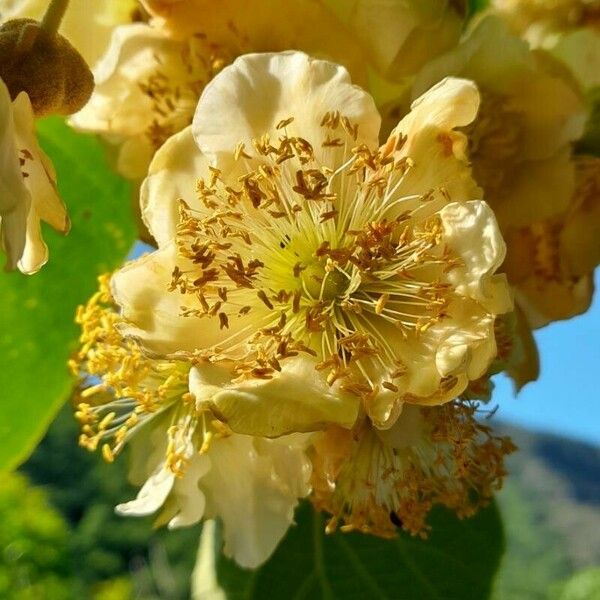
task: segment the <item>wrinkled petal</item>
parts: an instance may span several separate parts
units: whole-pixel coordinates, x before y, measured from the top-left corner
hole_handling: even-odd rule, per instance
[[[516,299],[523,311],[530,326],[534,329],[542,327],[552,322],[568,319],[587,311],[590,307],[594,290],[594,283],[593,276],[589,275],[570,282],[537,280],[531,279],[519,285],[516,294]]]
[[[199,489],[199,484],[204,476],[211,470],[211,459],[207,454],[193,456],[182,478],[176,479],[173,489],[173,493],[176,499],[177,510],[177,514],[169,520],[168,527],[172,529],[189,526],[198,522],[203,518],[206,505],[206,500],[204,495]]]
[[[585,120],[585,109],[581,95],[571,81],[556,70],[544,55],[532,53],[526,42],[512,35],[502,21],[493,17],[487,17],[480,22],[461,44],[451,51],[428,64],[418,75],[413,86],[413,97],[419,96],[434,83],[447,76],[465,77],[473,80],[482,91],[486,90],[507,97],[511,107],[523,115],[522,124],[525,133],[520,141],[520,149],[524,160],[548,158],[566,143],[580,137]]]
[[[571,75],[556,60],[540,51],[532,52],[526,42],[511,34],[505,24],[496,17],[486,17],[479,22],[458,47],[433,61],[423,69],[416,79],[413,88],[413,96],[417,96],[430,85],[449,75],[466,77],[474,81],[481,93],[481,107],[476,119],[465,130],[470,142],[465,149],[472,163],[474,177],[484,190],[483,196],[496,212],[503,231],[510,226],[524,226],[543,215],[556,214],[565,209],[574,188],[573,169],[570,154],[570,144],[582,135],[586,114],[582,95]]]
[[[351,73],[354,80],[361,83],[366,81],[366,63],[363,52],[354,32],[322,0],[287,0],[285,4],[285,18],[274,18],[281,10],[281,0],[220,0],[217,6],[212,0],[187,0],[182,2],[165,0],[143,0],[143,4],[153,17],[152,23],[178,39],[194,35],[206,35],[215,46],[228,49],[233,56],[256,52],[273,52],[297,49],[316,57],[330,59],[345,66]]]
[[[181,260],[177,253],[175,246],[172,242],[159,250],[129,263],[112,277],[112,289],[115,300],[122,308],[122,312],[125,322],[121,328],[124,335],[138,340],[149,352],[159,355],[166,355],[179,352],[190,352],[216,344],[223,338],[219,324],[213,320],[182,316],[185,310],[194,310],[196,306],[195,299],[181,295],[175,291],[169,291],[173,270],[178,265],[185,269],[189,266]],[[247,323],[247,318],[240,318],[232,322],[232,332],[234,325],[242,329]]]
[[[208,175],[208,162],[198,148],[192,136],[191,127],[188,127],[168,140],[156,154],[150,166],[150,170],[141,190],[141,203],[144,222],[160,247],[163,246],[175,237],[176,227],[179,220],[178,200],[182,199],[195,210],[207,210],[198,200],[195,188],[193,176],[199,177]]]
[[[131,136],[144,132],[152,120],[153,105],[151,97],[144,92],[140,83],[144,83],[156,69],[155,55],[170,54],[174,57],[179,45],[168,38],[159,30],[155,30],[143,24],[133,24],[117,27],[113,33],[110,45],[106,53],[94,69],[96,87],[91,99],[85,107],[70,119],[72,125],[82,130]]]
[[[390,136],[390,141],[402,135],[407,138],[400,151],[401,155],[410,157],[415,164],[405,177],[401,190],[406,189],[407,193],[425,193],[436,187],[444,188],[451,200],[469,200],[481,197],[481,191],[473,179],[467,156],[467,137],[457,129],[469,125],[475,119],[479,106],[479,94],[476,86],[471,82],[463,79],[447,78],[437,84],[412,103],[410,113],[399,123]]]
[[[207,499],[207,516],[219,517],[223,523],[226,555],[234,558],[244,568],[255,568],[267,560],[293,521],[294,510],[300,499],[309,493],[310,464],[304,454],[302,438],[296,436],[273,441],[235,435],[214,443],[210,451],[212,467],[201,483]]]
[[[315,370],[316,361],[306,358],[298,358],[284,362],[281,372],[277,373],[270,379],[250,379],[239,382],[230,382],[231,377],[226,370],[207,364],[201,364],[190,371],[190,391],[196,396],[197,407],[208,406],[236,433],[250,433],[267,437],[274,437],[293,432],[313,431],[325,427],[329,422],[348,428],[352,427],[358,415],[359,401],[357,397],[342,390],[339,384],[329,386],[325,378]]]
[[[300,52],[285,52],[277,54],[254,54],[240,57],[205,88],[197,108],[193,124],[193,134],[202,152],[218,167],[226,170],[232,166],[234,149],[242,142],[250,154],[254,153],[252,141],[268,133],[274,141],[278,138],[277,125],[290,118],[295,119],[285,128],[289,136],[299,135],[310,142],[321,164],[329,164],[339,154],[321,146],[326,134],[319,121],[328,113],[338,112],[358,126],[358,136],[354,143],[364,143],[372,148],[376,147],[380,123],[380,118],[372,98],[360,88],[352,84],[348,72],[343,67],[326,61],[313,59]]]
[[[30,210],[31,198],[22,176],[17,146],[13,107],[8,90],[0,78],[0,222],[2,243],[7,255],[7,267],[14,270],[23,253],[26,242],[27,216]]]
[[[139,492],[135,499],[125,503],[117,505],[116,512],[123,516],[147,516],[153,514],[161,507],[172,490],[175,480],[174,474],[167,468],[161,464],[148,479]]]
[[[28,96],[22,91],[11,104],[6,86],[0,82],[0,109],[3,122],[1,166],[3,171],[0,186],[0,217],[2,221],[2,239],[9,258],[8,265],[10,269],[16,266],[24,273],[31,274],[39,270],[47,261],[49,251],[41,236],[41,220],[63,233],[69,232],[69,222],[65,208],[56,190],[56,176],[51,162],[41,149],[37,140],[32,106]]]
[[[121,144],[117,164],[121,173],[127,177],[140,179],[146,175],[148,165],[155,151],[172,135],[190,124],[198,98],[200,86],[209,78],[210,68],[199,50],[194,47],[194,41],[180,42],[172,39],[162,31],[141,23],[116,27],[109,48],[94,70],[96,87],[88,104],[69,121],[76,128],[84,131],[100,133],[110,140],[116,138]]]
[[[575,167],[570,158],[570,149],[566,148],[561,152],[549,159],[522,163],[512,173],[510,187],[497,202],[495,208],[496,215],[503,228],[525,226],[533,222],[560,214],[568,207],[570,199],[575,189]]]
[[[472,201],[460,204],[452,203],[443,208],[440,214],[442,221],[446,243],[461,259],[462,263],[448,273],[447,278],[458,294],[472,298],[492,313],[501,314],[512,310],[512,300],[509,295],[505,276],[494,274],[506,257],[506,246],[499,229],[494,213],[485,202]]]

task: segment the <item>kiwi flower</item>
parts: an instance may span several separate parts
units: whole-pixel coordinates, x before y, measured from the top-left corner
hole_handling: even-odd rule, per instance
[[[17,268],[24,273],[31,274],[39,270],[48,260],[48,249],[41,236],[41,220],[45,221],[61,233],[68,233],[69,223],[65,208],[57,192],[55,172],[49,159],[40,147],[36,137],[34,114],[29,96],[24,92],[19,93],[13,101],[4,82],[0,79],[0,230],[3,249],[7,256],[7,269]]]
[[[107,462],[113,462],[126,445],[131,449],[130,480],[141,487],[137,498],[116,507],[119,514],[129,516],[147,516],[161,509],[157,522],[175,528],[190,525],[204,518],[220,518],[224,525],[224,552],[245,567],[255,567],[267,559],[292,522],[294,509],[299,499],[308,494],[311,465],[305,454],[306,438],[301,435],[284,436],[275,440],[232,434],[228,427],[214,418],[208,411],[197,410],[193,396],[188,392],[189,363],[173,360],[153,359],[143,355],[135,344],[123,338],[117,329],[121,321],[108,289],[108,277],[102,277],[99,291],[78,311],[77,322],[82,326],[81,347],[71,363],[72,371],[83,379],[75,413],[82,426],[80,445],[91,451],[99,449]]]
[[[364,410],[378,427],[392,427],[404,403],[439,404],[459,396],[471,381],[482,377],[496,354],[494,320],[513,308],[505,277],[493,274],[504,259],[505,248],[492,211],[478,197],[465,156],[466,138],[454,128],[467,126],[476,116],[480,96],[472,82],[446,79],[419,99],[380,149],[378,143],[379,116],[369,95],[351,83],[347,71],[336,64],[292,53],[245,55],[217,76],[202,94],[193,125],[170,139],[156,155],[142,190],[142,212],[159,250],[124,267],[112,279],[113,295],[123,314],[122,334],[137,340],[146,353],[191,361],[190,388],[198,407],[207,407],[236,433],[269,437],[316,430],[333,423],[349,429]]]
[[[394,537],[400,527],[411,534],[426,537],[430,528],[426,520],[433,506],[442,505],[455,512],[460,519],[470,517],[489,502],[496,490],[500,489],[505,476],[504,457],[516,449],[509,438],[495,435],[489,426],[481,421],[477,403],[462,399],[434,407],[406,406],[391,430],[379,430],[363,419],[350,431],[335,426],[314,435],[309,453],[313,466],[311,479],[312,491],[311,499],[315,507],[331,514],[325,530],[330,532],[339,527],[344,532],[355,530],[384,537]]]
[[[478,111],[479,95],[471,81],[447,79],[420,98],[381,148],[378,142],[379,116],[369,95],[352,83],[346,69],[298,52],[245,55],[217,75],[202,93],[193,124],[168,140],[157,153],[142,189],[142,213],[159,249],[123,266],[77,316],[83,327],[82,346],[72,366],[83,379],[77,415],[83,425],[80,443],[90,449],[100,448],[109,462],[128,444],[133,448],[132,480],[143,485],[136,499],[117,508],[122,514],[151,514],[163,508],[158,521],[176,528],[204,517],[219,516],[225,524],[225,551],[246,567],[263,562],[290,525],[297,500],[310,494],[316,506],[331,512],[336,522],[381,535],[390,535],[380,515],[394,513],[413,534],[426,531],[425,517],[432,504],[446,503],[464,516],[476,510],[473,491],[484,501],[502,478],[501,457],[509,448],[486,434],[454,399],[477,387],[499,352],[495,338],[497,316],[512,309],[506,277],[494,274],[506,251],[492,212],[479,197],[465,155],[466,137],[456,129],[469,125]],[[405,509],[419,498],[397,491],[416,479],[434,487],[411,522]],[[390,495],[366,499],[353,491],[377,476]],[[372,466],[377,454],[399,456],[389,464],[394,482]],[[440,428],[452,426],[464,434],[463,454]],[[429,462],[442,452],[446,465],[436,470]],[[341,511],[343,497],[356,508]],[[366,500],[372,512],[362,519]],[[397,454],[395,445],[412,448]],[[354,484],[349,478],[356,464]]]
[[[566,210],[575,189],[575,165],[571,158],[571,144],[582,135],[586,118],[585,103],[577,85],[550,56],[540,51],[532,52],[524,41],[513,35],[500,19],[491,16],[483,19],[466,36],[458,47],[431,62],[417,75],[413,88],[413,97],[417,97],[432,85],[448,76],[466,77],[473,80],[480,90],[482,99],[478,116],[466,130],[469,137],[469,153],[476,181],[482,186],[486,200],[494,210],[503,232]]]
[[[540,327],[553,321],[571,318],[586,311],[591,304],[594,287],[594,269],[600,262],[600,246],[598,242],[600,234],[600,159],[589,156],[577,156],[575,160],[576,170],[576,188],[567,208],[560,214],[533,222],[527,227],[512,229],[507,236],[508,253],[504,268],[509,278],[516,285],[516,297],[529,322],[534,327]]]
[[[294,434],[272,439],[235,434],[207,408],[197,408],[194,396],[188,392],[188,374],[192,364],[185,361],[146,357],[135,342],[124,338],[119,331],[122,321],[108,289],[109,277],[100,277],[100,290],[78,311],[77,320],[82,327],[81,348],[70,364],[74,373],[82,379],[75,413],[82,426],[80,444],[90,451],[101,450],[105,460],[112,463],[126,446],[130,447],[130,480],[141,487],[137,498],[116,507],[122,516],[144,516],[160,511],[156,524],[176,528],[190,525],[201,519],[220,518],[224,526],[224,552],[244,567],[255,568],[268,558],[293,521],[293,513],[299,499],[309,495],[316,509],[331,512],[327,532],[341,526],[342,531],[356,530],[391,538],[400,527],[414,535],[428,535],[427,515],[433,506],[441,503],[455,511],[461,518],[471,516],[500,487],[504,474],[503,457],[514,449],[509,439],[495,436],[488,427],[475,419],[476,404],[462,399],[437,407],[407,406],[389,431],[375,429],[363,415],[351,431],[334,425],[313,434]]]
[[[366,66],[358,40],[320,0],[289,0],[286,4],[286,18],[273,19],[281,9],[281,3],[276,0],[229,0],[218,2],[188,0],[173,2],[148,0],[144,4],[152,18],[149,23],[134,23],[116,28],[109,47],[95,68],[96,89],[89,104],[70,120],[76,129],[100,134],[117,148],[116,168],[121,174],[136,181],[146,177],[149,164],[157,149],[170,137],[190,124],[200,95],[205,86],[220,69],[238,56],[248,52],[285,50],[293,47],[316,55],[330,57],[349,68],[357,80],[366,80]]]
[[[581,84],[587,89],[600,85],[600,1],[594,0],[494,0],[490,9],[500,15],[518,35],[523,36],[534,48],[544,48],[566,64],[573,72]]]

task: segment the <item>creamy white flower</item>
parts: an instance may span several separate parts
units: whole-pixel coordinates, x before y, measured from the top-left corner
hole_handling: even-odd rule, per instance
[[[514,31],[525,38],[533,47],[546,49],[566,64],[585,88],[591,88],[600,84],[600,1],[594,0],[493,0],[491,9],[501,16],[512,27]]]
[[[590,90],[600,85],[600,26],[596,29],[585,28],[563,34],[552,38],[552,42],[545,47],[551,54],[567,65],[584,89]]]
[[[48,249],[41,236],[41,220],[45,221],[62,233],[68,233],[69,223],[65,208],[57,193],[55,173],[52,164],[40,147],[36,137],[34,117],[29,97],[23,91],[12,102],[5,84],[0,79],[0,228],[3,247],[7,255],[7,267],[13,269],[17,267],[24,273],[36,273],[48,260]]]
[[[366,79],[366,64],[357,41],[322,3],[316,0],[289,0],[286,5],[286,18],[274,19],[279,10],[278,0],[228,0],[215,5],[212,1],[187,1],[182,3],[146,2],[146,8],[155,16],[150,25],[139,23],[116,28],[107,52],[94,70],[97,86],[91,102],[70,121],[77,129],[101,134],[110,143],[117,145],[117,170],[126,177],[139,180],[144,178],[154,153],[168,138],[190,124],[202,89],[217,72],[237,56],[252,51],[299,48],[317,55],[331,56],[350,67],[357,78]]]
[[[106,50],[113,30],[117,25],[130,22],[136,19],[139,6],[137,0],[71,0],[63,21],[61,25],[60,33],[71,42],[91,67]],[[0,0],[0,22],[11,19],[30,18],[41,20],[48,6],[48,0]]]
[[[571,158],[570,144],[581,137],[586,119],[585,103],[577,86],[549,56],[541,52],[532,53],[526,42],[511,34],[504,23],[496,17],[485,17],[465,38],[457,48],[431,62],[418,74],[413,87],[413,97],[417,97],[432,85],[447,76],[458,76],[472,79],[481,91],[482,103],[478,116],[467,130],[469,137],[469,152],[475,178],[483,188],[486,201],[491,205],[504,232],[511,226],[519,227],[565,210],[574,191],[575,168]]]
[[[91,451],[101,448],[105,459],[111,463],[127,445],[132,449],[130,479],[141,488],[136,498],[117,507],[119,515],[142,516],[160,512],[157,522],[170,528],[185,527],[204,519],[219,518],[224,524],[225,552],[244,567],[256,567],[267,559],[293,522],[293,513],[298,501],[309,493],[310,463],[305,454],[308,436],[297,434],[270,440],[234,434],[187,391],[190,365],[180,361],[151,359],[141,354],[136,345],[124,339],[117,330],[121,319],[107,290],[107,277],[101,279],[100,291],[78,313],[77,320],[82,325],[81,348],[72,363],[73,372],[79,376],[82,385],[76,415],[82,425],[80,444]],[[192,381],[192,391],[197,391],[197,387]]]
[[[509,278],[516,287],[517,298],[531,327],[541,327],[553,321],[568,319],[587,310],[591,304],[594,288],[594,270],[600,263],[600,245],[598,241],[600,234],[600,159],[587,156],[578,156],[575,161],[577,172],[577,186],[566,210],[551,218],[537,220],[527,227],[510,230],[507,239],[509,251],[504,267]]]
[[[385,537],[394,537],[399,529],[425,538],[429,529],[427,518],[433,506],[442,505],[456,512],[461,519],[471,516],[488,503],[494,492],[501,487],[505,474],[504,457],[515,449],[509,438],[497,436],[476,418],[478,405],[468,401],[455,401],[442,406],[430,407],[405,406],[393,427],[385,431],[377,430],[365,419],[350,432],[335,427],[314,436],[312,456],[313,468],[311,498],[316,508],[332,514],[325,531],[332,532],[340,525],[342,531],[356,530]]]
[[[157,149],[172,135],[187,126],[190,122],[201,90],[211,77],[215,67],[208,60],[211,51],[203,39],[192,37],[185,41],[174,41],[161,30],[139,23],[116,27],[107,52],[94,68],[96,88],[89,103],[69,121],[75,128],[104,135],[109,143],[118,143],[117,170],[131,179],[142,179],[147,173],[148,166]]]
[[[135,437],[131,444],[133,452],[133,469],[131,475],[134,483],[143,484],[136,499],[117,506],[117,513],[126,516],[146,516],[163,509],[159,520],[168,524],[169,528],[189,526],[203,519],[218,518],[223,522],[226,555],[235,559],[242,567],[255,568],[266,561],[293,522],[294,510],[300,499],[308,495],[311,466],[305,455],[306,436],[287,436],[274,441],[240,435],[233,435],[212,441],[207,451],[200,455],[192,440],[193,431],[180,424],[180,431],[190,431],[188,439],[176,439],[175,444],[181,444],[179,451],[188,461],[183,475],[176,476],[165,461],[168,439],[165,433],[168,426],[159,420],[148,426],[149,431]],[[152,448],[152,454],[148,456],[148,447]]]
[[[214,79],[202,95],[192,127],[174,136],[158,153],[142,191],[142,212],[159,250],[125,267],[113,277],[113,293],[123,312],[122,333],[136,339],[148,353],[194,361],[197,399],[238,433],[274,436],[323,428],[326,421],[348,428],[362,407],[379,427],[391,427],[404,403],[442,403],[458,396],[472,379],[482,377],[496,353],[493,329],[495,316],[512,309],[505,278],[493,274],[504,259],[504,244],[490,208],[477,199],[479,190],[470,177],[464,135],[455,130],[474,120],[480,100],[475,85],[463,80],[445,80],[422,97],[380,150],[377,144],[379,117],[370,96],[352,84],[345,68],[294,52],[243,56]],[[303,377],[313,393],[304,399],[298,392]]]

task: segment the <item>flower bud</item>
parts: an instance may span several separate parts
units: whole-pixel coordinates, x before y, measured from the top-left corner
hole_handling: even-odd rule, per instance
[[[51,114],[71,114],[81,109],[87,102],[93,90],[94,84],[93,75],[84,60],[73,46],[62,35],[48,32],[41,28],[39,23],[31,19],[16,19],[4,23],[0,28],[0,76],[8,88],[13,99],[22,91],[27,92],[37,118]]]

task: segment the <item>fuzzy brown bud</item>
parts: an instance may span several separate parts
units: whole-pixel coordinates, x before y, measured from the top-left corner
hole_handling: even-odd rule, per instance
[[[55,114],[69,115],[81,109],[88,102],[94,87],[93,75],[84,60],[75,48],[60,34],[48,32],[41,28],[39,23],[31,19],[16,19],[4,23],[0,28],[0,76],[8,88],[13,99],[23,90],[29,95],[36,117],[40,117]]]

